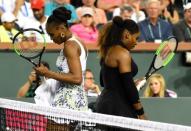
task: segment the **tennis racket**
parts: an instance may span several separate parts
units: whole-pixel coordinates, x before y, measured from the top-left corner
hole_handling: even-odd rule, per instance
[[[38,30],[33,28],[27,28],[29,29],[25,29],[17,33],[13,38],[12,42],[14,50],[18,56],[22,57],[23,58],[31,63],[35,66],[40,66],[41,62],[41,58],[43,53],[44,53],[46,45],[45,37],[43,31]],[[38,87],[40,80],[40,78],[37,74],[37,79],[36,81]]]
[[[41,61],[41,58],[46,46],[46,42],[45,40],[44,33],[42,31],[32,28],[27,28],[29,29],[25,29],[17,33],[14,37],[12,42],[13,44],[14,50],[16,53],[16,54],[32,63],[35,67],[36,66],[40,65]]]
[[[139,82],[139,84],[137,86],[138,91],[145,85],[146,81],[152,74],[169,64],[172,60],[177,50],[178,43],[176,38],[173,36],[171,37],[170,37],[166,40],[162,42],[156,51],[151,64],[146,74],[145,75],[143,80]]]

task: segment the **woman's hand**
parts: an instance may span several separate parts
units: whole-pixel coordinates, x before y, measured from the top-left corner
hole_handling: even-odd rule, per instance
[[[100,90],[98,85],[94,84],[92,84],[91,88],[92,86],[92,90],[93,90],[98,94],[100,94]]]
[[[168,19],[169,17],[170,19],[171,15],[169,11],[168,11],[166,7],[164,10],[164,17]]]
[[[140,0],[136,1],[136,0],[132,2],[132,5],[136,12],[140,11],[140,5],[141,1]]]
[[[166,45],[165,46],[162,50],[160,56],[163,58],[161,59],[165,59],[172,51],[168,44]]]
[[[145,114],[141,115],[138,115],[138,119],[147,120],[149,119],[145,116]]]
[[[139,84],[143,79],[144,81],[144,77],[134,80],[136,86],[139,85]]]
[[[40,66],[36,67],[34,67],[35,70],[37,74],[42,76],[46,76],[46,75],[49,70],[49,69],[42,64]]]

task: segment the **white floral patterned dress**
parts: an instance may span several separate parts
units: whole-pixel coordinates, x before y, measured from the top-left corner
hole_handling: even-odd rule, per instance
[[[69,84],[70,83],[59,82],[59,86],[56,91],[52,106],[59,107],[70,109],[78,110],[83,111],[88,110],[87,96],[86,95],[83,87],[84,83],[84,80],[81,85]],[[58,67],[59,71],[64,73],[68,73],[69,71],[67,60],[64,55],[64,53],[62,49],[57,59],[56,66]],[[86,62],[87,58],[85,50],[81,43],[80,43],[74,36],[69,39],[78,43],[81,49],[81,51],[80,60],[83,73],[83,81],[84,79],[84,74],[86,67]]]

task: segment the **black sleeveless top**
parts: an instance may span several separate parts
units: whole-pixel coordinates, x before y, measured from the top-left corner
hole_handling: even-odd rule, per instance
[[[118,67],[114,68],[108,66],[103,62],[101,62],[101,74],[100,76],[102,77],[103,83],[104,88],[101,94],[97,100],[96,107],[96,111],[100,113],[113,115],[129,117],[133,118],[137,118],[137,116],[134,109],[128,100],[126,96],[126,91],[124,86],[120,78],[120,73]],[[132,76],[135,76],[137,74],[138,70],[137,66],[133,60],[132,59],[131,66],[131,72]]]

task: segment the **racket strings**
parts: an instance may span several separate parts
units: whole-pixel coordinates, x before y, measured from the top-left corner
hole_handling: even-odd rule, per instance
[[[38,57],[44,48],[45,46],[45,42],[44,35],[36,31],[31,30],[27,30],[27,31],[22,32],[22,34],[17,35],[14,42],[14,48],[15,48],[17,53],[25,57],[32,58]]]
[[[154,64],[155,69],[158,69],[162,67],[163,66],[165,66],[170,62],[173,57],[175,53],[174,53],[176,49],[177,45],[177,40],[174,38],[169,39],[168,41],[164,41],[160,46],[156,52],[156,58]]]

